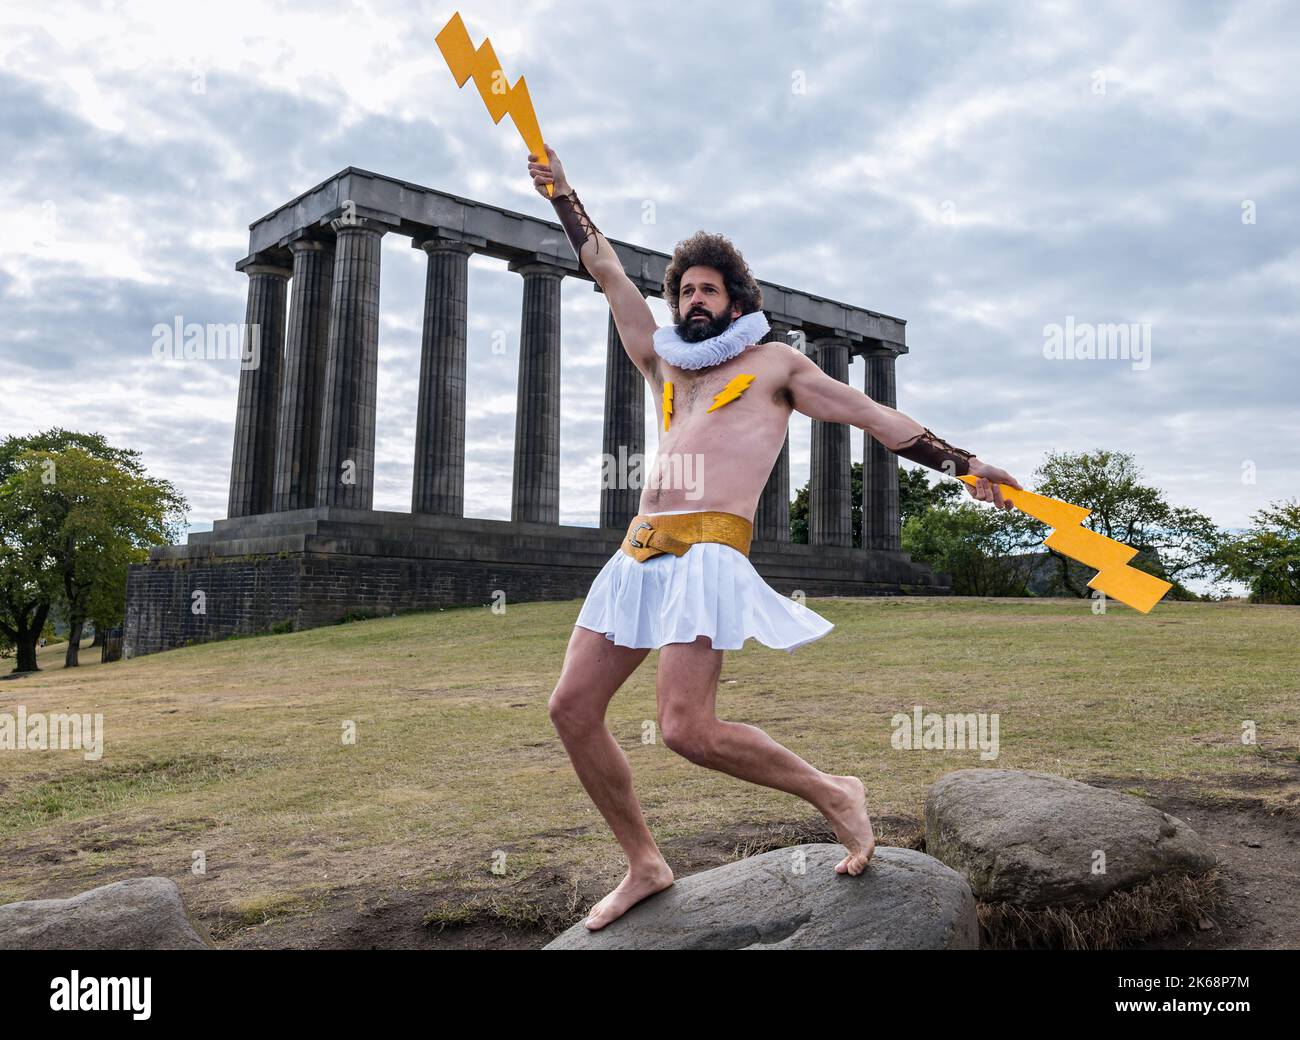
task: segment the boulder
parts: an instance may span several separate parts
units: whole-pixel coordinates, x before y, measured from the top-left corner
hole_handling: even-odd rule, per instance
[[[547,945],[544,949],[979,949],[979,933],[974,900],[968,884],[958,874],[921,852],[896,847],[877,847],[869,865],[859,876],[837,875],[833,869],[847,851],[838,844],[807,844],[772,851],[676,880],[668,889],[651,896],[602,929],[592,932],[580,921]]]
[[[980,901],[1011,903],[1026,909],[1075,906],[1100,901],[1104,896],[1172,871],[1198,875],[1213,867],[1217,860],[1208,846],[1186,823],[1134,797],[1042,772],[975,768],[948,773],[930,786],[925,803],[926,851],[964,877]]]
[[[151,877],[117,881],[65,899],[30,900],[0,905],[0,950],[171,950],[212,948],[194,928],[183,906],[178,886],[169,878]]]

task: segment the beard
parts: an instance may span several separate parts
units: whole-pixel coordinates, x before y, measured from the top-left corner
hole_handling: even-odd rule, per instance
[[[727,311],[715,317],[705,311],[703,320],[691,320],[695,311],[684,316],[682,321],[677,324],[676,329],[679,336],[686,342],[691,343],[699,342],[721,334],[731,325],[733,320]]]

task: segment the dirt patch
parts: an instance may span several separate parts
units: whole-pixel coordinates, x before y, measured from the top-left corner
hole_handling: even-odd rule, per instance
[[[576,922],[607,889],[569,869],[546,868],[501,889],[476,893],[454,886],[382,889],[360,886],[332,891],[320,906],[287,913],[251,926],[218,913],[203,919],[224,949],[541,949],[561,930]],[[1228,897],[1220,911],[1198,928],[1177,932],[1137,945],[1136,949],[1300,949],[1300,821],[1284,813],[1270,812],[1264,802],[1248,798],[1218,804],[1196,799],[1192,783],[1093,777],[1085,782],[1112,790],[1145,790],[1149,802],[1188,823],[1212,845],[1226,877]],[[679,878],[769,850],[808,842],[835,841],[817,816],[784,822],[724,828],[661,843],[665,855]],[[923,827],[919,818],[883,817],[875,823],[880,845],[923,848]]]
[[[222,949],[539,949],[576,922],[612,887],[597,880],[584,878],[573,868],[545,868],[499,889],[478,892],[455,886],[377,889],[360,885],[332,891],[323,906],[282,913],[266,922],[252,925],[223,911],[201,917]],[[747,824],[664,841],[660,846],[678,878],[777,848],[813,842],[832,842],[836,839],[819,816],[765,824]],[[885,816],[873,821],[879,843],[915,848],[920,846],[924,826],[917,818]]]
[[[1209,803],[1197,798],[1196,785],[1183,781],[1157,781],[1146,779],[1089,778],[1086,783],[1113,790],[1140,789],[1149,793],[1148,802],[1187,823],[1207,842],[1220,861],[1226,884],[1226,903],[1196,930],[1183,930],[1137,945],[1136,949],[1166,950],[1179,949],[1300,949],[1300,819],[1290,812],[1280,812],[1263,801],[1246,797]]]
[[[202,920],[214,934],[214,944],[222,949],[416,949],[439,950],[468,949],[538,949],[550,941],[550,934],[536,928],[517,928],[489,919],[470,920],[464,926],[441,928],[423,923],[431,907],[462,894],[451,889],[373,891],[359,888],[336,891],[325,908],[311,912],[279,916],[266,923],[229,932],[232,922],[219,914]]]

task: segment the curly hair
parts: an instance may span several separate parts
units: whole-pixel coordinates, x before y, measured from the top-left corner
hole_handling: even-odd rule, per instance
[[[686,271],[695,266],[709,266],[722,273],[724,287],[733,305],[739,305],[741,316],[762,309],[762,291],[739,250],[726,237],[701,230],[677,244],[665,272],[664,285],[664,298],[669,306],[673,325],[681,321],[678,309],[681,278]]]

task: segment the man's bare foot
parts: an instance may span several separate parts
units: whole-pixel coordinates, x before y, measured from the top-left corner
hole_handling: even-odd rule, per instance
[[[661,860],[658,866],[630,870],[618,886],[595,905],[584,922],[588,930],[598,930],[622,915],[635,904],[673,884],[674,876],[668,864]]]
[[[836,799],[826,815],[834,828],[837,838],[850,852],[834,867],[837,873],[857,876],[865,868],[874,852],[875,838],[866,808],[865,788],[859,778],[852,776],[834,776],[833,781],[843,797]]]

